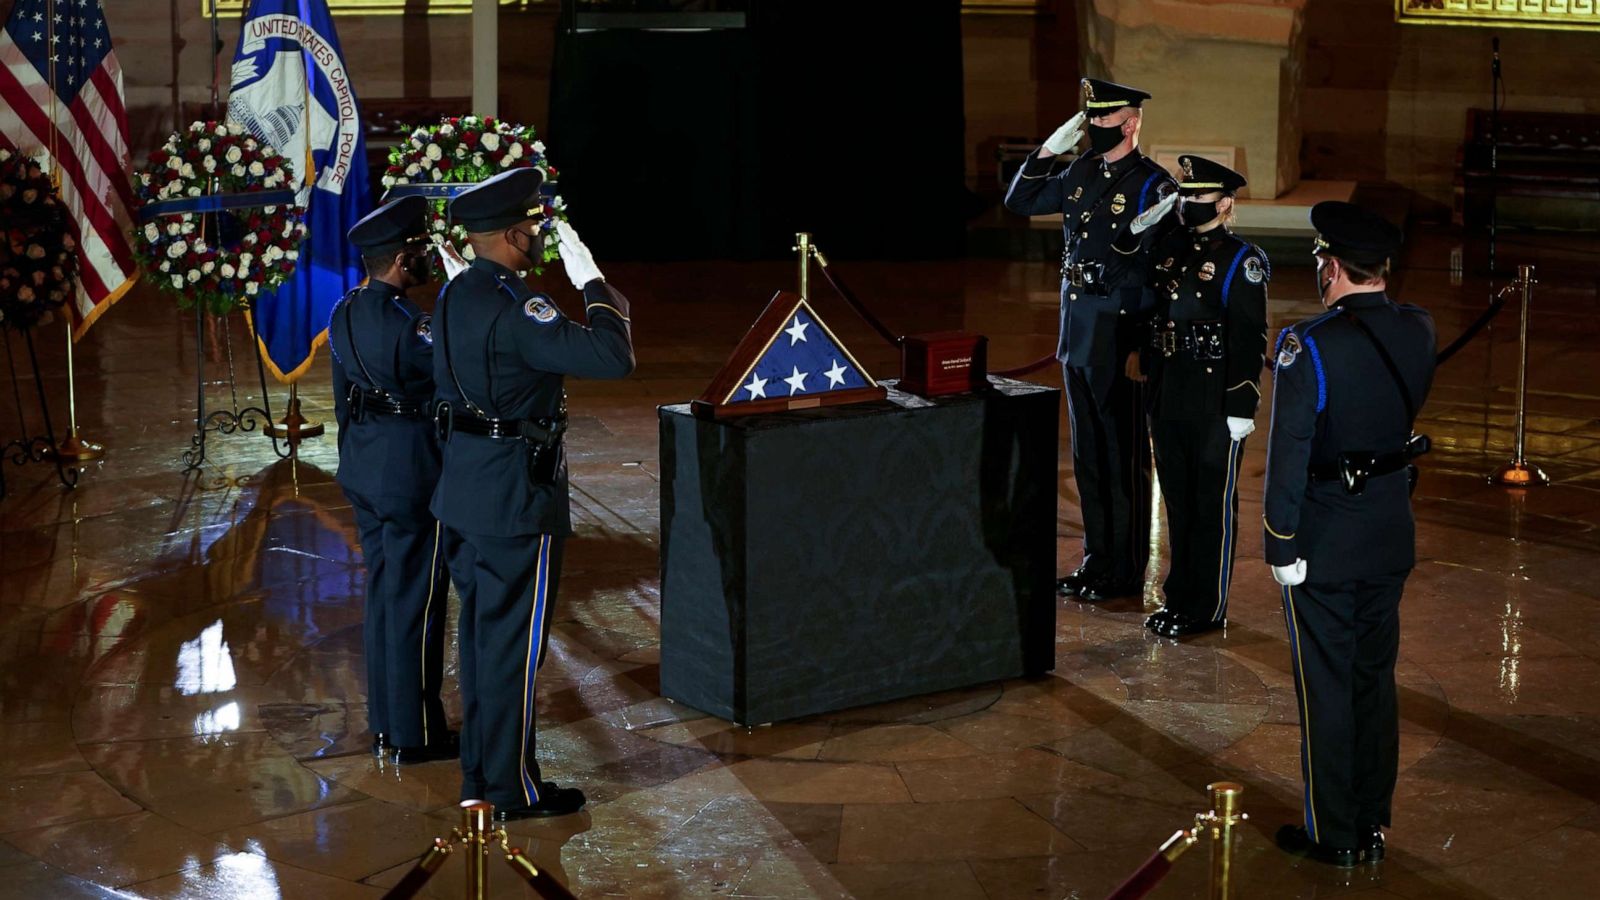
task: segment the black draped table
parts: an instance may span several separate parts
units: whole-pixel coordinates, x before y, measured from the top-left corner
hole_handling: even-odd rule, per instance
[[[990,391],[927,400],[891,389],[886,401],[713,421],[693,417],[687,404],[660,407],[662,563],[661,686],[664,696],[741,724],[759,724],[1051,670],[1054,666],[1057,473],[1060,390],[992,377]]]

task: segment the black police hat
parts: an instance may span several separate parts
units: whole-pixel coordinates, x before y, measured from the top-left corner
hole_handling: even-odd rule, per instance
[[[1399,249],[1403,236],[1398,228],[1377,214],[1350,203],[1339,201],[1323,201],[1312,207],[1309,220],[1317,232],[1313,252],[1349,261],[1358,265],[1380,265],[1391,259]]]
[[[541,170],[531,167],[522,167],[503,172],[461,193],[451,200],[448,207],[451,218],[461,224],[470,232],[478,233],[499,231],[523,221],[541,216],[544,203],[540,191],[544,176]]]
[[[1183,193],[1200,194],[1218,191],[1233,193],[1247,184],[1246,180],[1238,173],[1227,167],[1200,156],[1188,155],[1180,155],[1179,164],[1182,177],[1178,185],[1179,191]]]
[[[347,233],[348,239],[366,255],[379,256],[398,251],[407,244],[425,240],[428,232],[428,201],[420,196],[408,196],[383,204],[353,225]]]
[[[1139,108],[1144,100],[1150,99],[1151,94],[1138,89],[1098,79],[1084,78],[1081,82],[1084,100],[1084,108],[1090,118],[1106,115],[1124,107]]]

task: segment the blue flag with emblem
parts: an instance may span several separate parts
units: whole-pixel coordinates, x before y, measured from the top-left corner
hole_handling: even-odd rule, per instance
[[[876,386],[876,382],[871,379],[805,301],[800,301],[787,316],[781,329],[776,331],[725,402],[734,403],[768,399],[785,399]]]
[[[271,294],[263,294],[254,303],[253,320],[268,367],[279,381],[294,382],[310,368],[317,347],[326,341],[328,319],[335,302],[363,279],[359,255],[346,239],[347,230],[371,209],[363,127],[359,107],[325,0],[251,0],[245,14],[232,71],[228,116],[293,162],[298,203],[307,208],[307,231],[293,278]]]

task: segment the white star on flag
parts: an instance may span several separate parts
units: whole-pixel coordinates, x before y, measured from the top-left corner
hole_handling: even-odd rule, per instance
[[[783,380],[790,386],[790,396],[805,390],[805,379],[810,373],[801,373],[795,365],[792,370],[792,375]]]
[[[751,399],[760,398],[766,398],[765,387],[769,379],[759,378],[752,372],[752,380],[750,384],[744,386],[743,389],[750,392]]]
[[[794,324],[791,328],[785,329],[785,332],[791,336],[791,347],[800,342],[808,340],[804,333],[809,326],[809,323],[801,323],[797,315],[794,320]]]
[[[845,380],[844,377],[848,370],[844,367],[834,358],[834,367],[822,373],[829,379],[829,388],[839,385],[843,385]]]

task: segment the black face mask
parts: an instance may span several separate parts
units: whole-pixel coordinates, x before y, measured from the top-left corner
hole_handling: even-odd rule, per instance
[[[1097,155],[1103,155],[1118,146],[1123,140],[1123,134],[1120,126],[1098,126],[1090,123],[1087,127],[1092,152]]]
[[[509,242],[528,260],[529,268],[536,268],[542,264],[543,237],[537,230],[531,234],[517,229],[510,229],[507,235],[517,235],[528,239],[528,244],[525,248],[519,241],[511,238]]]
[[[1186,201],[1180,204],[1180,218],[1183,224],[1191,229],[1200,227],[1216,219],[1218,215],[1218,202],[1202,203]]]

